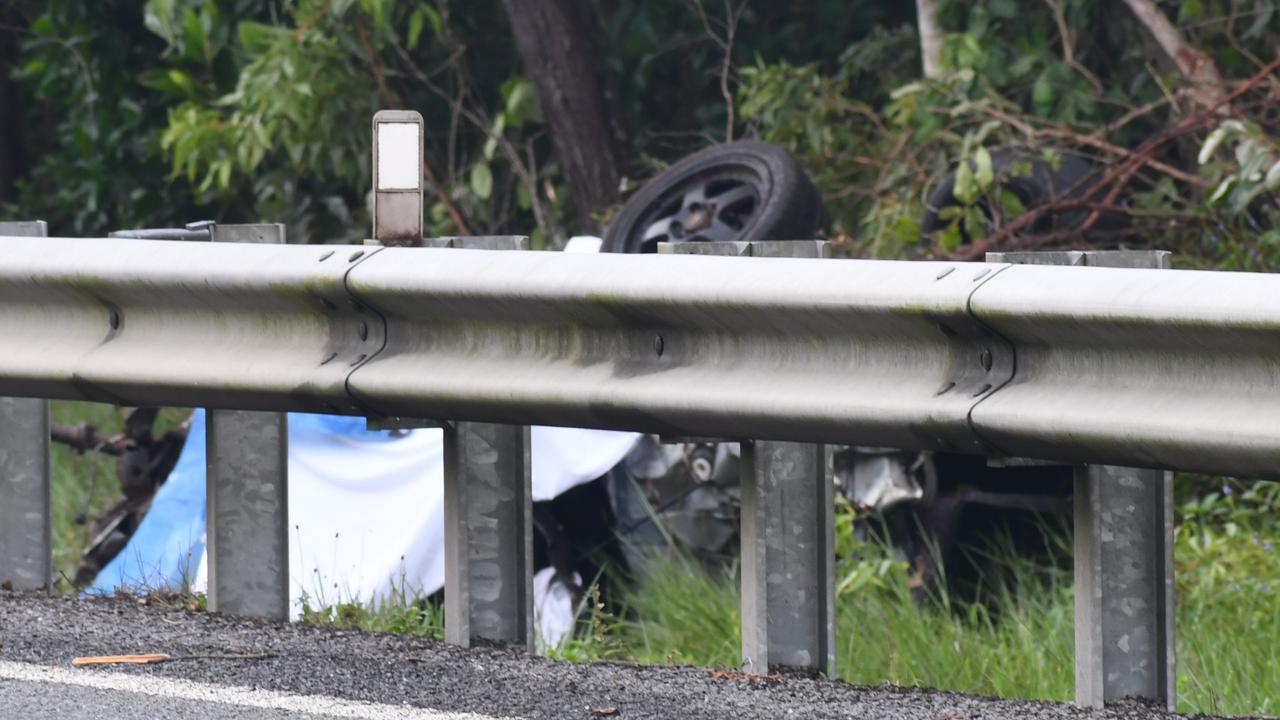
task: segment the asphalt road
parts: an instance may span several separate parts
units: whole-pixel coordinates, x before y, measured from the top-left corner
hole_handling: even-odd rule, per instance
[[[429,639],[271,623],[141,605],[128,599],[82,601],[0,592],[0,718],[27,719],[184,718],[402,718],[406,720],[444,720],[496,718],[677,718],[733,720],[756,718],[869,718],[1071,720],[1182,717],[1131,703],[1093,711],[1059,703],[1008,701],[915,689],[854,686],[843,682],[795,676],[764,680],[714,673],[691,667],[646,667],[613,663],[577,665],[534,657],[506,648],[457,649]],[[71,667],[76,656],[158,652],[181,658],[149,666]]]
[[[121,680],[126,682],[113,682],[111,688],[91,688],[59,682],[67,678],[53,676],[46,668],[28,665],[25,673],[40,679],[29,681],[0,679],[0,705],[7,718],[56,718],[60,720],[204,720],[333,720],[354,717],[412,717],[395,714],[396,708],[342,707],[365,714],[330,714],[325,703],[316,703],[308,710],[285,709],[244,702],[223,702],[214,691],[190,684],[174,687],[152,684],[140,684],[136,676],[111,673],[91,673],[97,679]],[[177,695],[165,694],[172,689]]]

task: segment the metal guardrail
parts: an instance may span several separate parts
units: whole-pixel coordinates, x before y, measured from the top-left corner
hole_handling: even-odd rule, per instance
[[[1280,385],[1275,368],[1280,278],[1263,274],[880,261],[552,254],[344,246],[288,246],[1,237],[0,394],[119,403],[442,418],[639,430],[672,435],[842,442],[854,436],[865,444],[1219,472],[1251,477],[1280,478],[1280,408],[1257,401]]]
[[[805,442],[849,443],[1280,478],[1280,411],[1265,401],[1280,386],[1280,277],[1258,274],[932,262],[560,254],[356,246],[303,246],[0,237],[0,395],[280,412],[298,410],[444,421],[446,432],[449,640],[464,644],[475,636],[528,642],[528,461],[524,425],[539,423],[748,440],[744,506],[744,656],[755,669],[781,664],[831,669],[831,632],[829,539],[789,539],[773,512],[803,493],[812,526],[827,532],[831,495]],[[1167,587],[1167,481],[1144,484],[1155,524],[1102,551],[1107,500],[1089,489],[1106,484],[1105,472],[1085,473],[1076,496],[1094,539],[1090,595],[1079,614],[1094,634],[1078,651],[1083,703],[1134,693],[1172,702],[1172,646],[1139,638],[1166,634],[1170,614],[1149,623],[1152,610],[1114,612],[1135,595],[1114,582],[1128,578],[1156,597]],[[20,453],[12,422],[0,420],[0,466]],[[0,533],[0,577],[12,576],[20,543]],[[28,521],[8,509],[28,486],[9,482],[0,527]],[[760,580],[790,567],[819,588]],[[278,586],[288,575],[279,567],[257,586]],[[1125,564],[1156,569],[1135,576]],[[215,563],[210,584],[223,583]]]

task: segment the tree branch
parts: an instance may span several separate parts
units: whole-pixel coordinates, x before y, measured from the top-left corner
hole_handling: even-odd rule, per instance
[[[1099,79],[1076,59],[1074,49],[1074,43],[1061,0],[1044,0],[1050,8],[1060,35],[1064,62],[1078,72],[1088,80],[1098,94],[1102,95],[1104,91],[1102,84]]]
[[[720,71],[720,90],[725,101],[727,115],[725,133],[725,142],[733,141],[735,117],[735,107],[733,95],[729,88],[729,83],[732,72],[732,53],[740,17],[748,4],[746,0],[735,8],[729,0],[724,0],[726,19],[724,25],[725,34],[722,38],[713,29],[708,16],[699,0],[689,0],[689,5],[695,10],[703,25],[705,32],[723,51],[723,59]]]
[[[1212,58],[1188,43],[1177,28],[1159,8],[1154,0],[1123,0],[1138,20],[1154,38],[1191,86],[1191,96],[1201,106],[1218,108],[1223,114],[1230,109],[1223,107],[1223,100],[1226,96],[1226,86],[1219,70]]]

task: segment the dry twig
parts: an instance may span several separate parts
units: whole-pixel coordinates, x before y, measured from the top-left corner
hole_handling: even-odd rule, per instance
[[[726,18],[723,24],[724,36],[717,34],[712,27],[710,19],[699,0],[687,0],[689,4],[699,17],[706,33],[723,51],[723,59],[719,73],[721,94],[725,101],[727,114],[725,132],[725,142],[733,141],[735,117],[735,107],[733,95],[729,87],[729,83],[732,72],[732,53],[740,17],[750,0],[745,0],[735,8],[729,0],[724,0],[724,5]]]

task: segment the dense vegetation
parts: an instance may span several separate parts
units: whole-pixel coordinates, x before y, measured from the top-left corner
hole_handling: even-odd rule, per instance
[[[788,147],[812,174],[835,220],[830,235],[849,256],[974,258],[989,248],[1158,247],[1177,251],[1179,264],[1270,271],[1280,263],[1279,17],[1276,0],[862,0],[414,0],[3,0],[0,4],[0,219],[46,218],[57,235],[96,235],[121,227],[173,225],[199,219],[288,222],[291,242],[351,242],[368,233],[369,117],[381,107],[417,108],[427,118],[428,233],[527,233],[543,248],[607,222],[629,190],[687,151],[730,138],[757,137]],[[842,666],[852,680],[927,684],[981,692],[1047,697],[1069,696],[1070,589],[1059,575],[1016,584],[998,608],[913,605],[903,601],[902,575],[886,560],[856,560],[848,553],[841,614]],[[1179,576],[1180,692],[1190,710],[1276,713],[1280,690],[1280,613],[1271,593],[1280,578],[1280,496],[1275,485],[1186,478],[1180,482]],[[640,591],[624,619],[597,613],[567,655],[732,664],[736,661],[734,583],[677,560]],[[1001,191],[991,154],[1007,147],[1029,147],[1050,163],[1070,152],[1098,161],[1106,191],[1076,209],[1130,218],[1120,231],[1061,234],[1035,232],[1036,212]],[[85,532],[73,523],[91,476],[102,481],[89,510],[110,501],[109,463],[60,454],[58,566],[68,569]],[[562,78],[525,29],[547,19],[528,8],[559,11],[575,51],[595,72],[573,80],[589,106],[569,114],[549,87]],[[938,232],[921,232],[927,191],[954,169],[956,207]],[[406,630],[434,612],[408,603],[381,626]],[[931,11],[940,33],[925,52],[916,5]],[[565,154],[566,143],[585,144],[585,161]],[[616,177],[616,184],[584,185],[583,177]],[[84,417],[84,408],[62,406],[66,419]]]
[[[911,3],[875,1],[681,0],[522,3],[364,0],[107,0],[95,2],[11,0],[0,12],[0,95],[8,107],[0,150],[0,199],[9,215],[48,217],[61,234],[90,234],[124,226],[172,224],[199,218],[287,221],[294,241],[317,242],[358,239],[367,228],[368,118],[380,107],[415,107],[427,116],[431,233],[523,232],[553,245],[608,218],[616,200],[665,163],[698,146],[732,137],[758,136],[795,151],[816,178],[836,220],[832,233],[854,255],[975,255],[989,243],[959,248],[961,238],[991,237],[1000,247],[1079,245],[1080,237],[1035,236],[1027,209],[999,197],[997,219],[975,209],[994,182],[984,163],[994,148],[1020,145],[1053,155],[1072,151],[1101,161],[1111,186],[1091,201],[1091,210],[1117,210],[1134,219],[1131,229],[1089,236],[1094,245],[1159,245],[1179,252],[1187,262],[1269,270],[1280,246],[1274,190],[1280,185],[1274,96],[1280,88],[1273,61],[1280,27],[1274,0],[1077,0],[932,2],[941,34],[931,77],[923,77],[917,18]],[[599,69],[583,82],[598,92],[581,112],[543,114],[544,89],[560,70],[520,47],[528,6],[567,9],[567,42]],[[924,192],[962,158],[958,209],[944,231],[922,236],[920,222]],[[587,143],[595,177],[618,177],[618,188],[585,187],[556,143]],[[602,136],[555,137],[591,129],[562,121],[576,115],[599,116]],[[1172,39],[1130,10],[1142,4],[1161,16]]]

